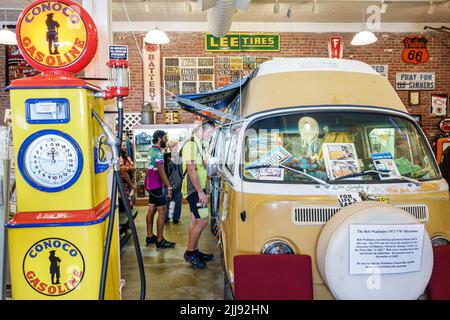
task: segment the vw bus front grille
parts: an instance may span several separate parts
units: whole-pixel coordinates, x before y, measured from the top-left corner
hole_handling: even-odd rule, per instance
[[[342,208],[338,207],[322,207],[307,206],[303,207],[294,207],[292,211],[292,220],[294,224],[299,225],[322,225],[326,223],[335,214]],[[420,204],[404,205],[398,204],[400,205],[393,205],[407,212],[423,223],[426,223],[428,220],[428,209],[426,205]]]

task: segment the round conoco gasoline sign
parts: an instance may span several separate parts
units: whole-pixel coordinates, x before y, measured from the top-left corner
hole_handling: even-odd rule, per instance
[[[18,41],[18,45],[24,57],[30,65],[40,71],[62,70],[75,73],[87,66],[95,54],[97,49],[98,39],[96,27],[88,13],[79,5],[69,0],[49,1],[38,0],[33,2],[25,8],[19,18],[16,30]]]

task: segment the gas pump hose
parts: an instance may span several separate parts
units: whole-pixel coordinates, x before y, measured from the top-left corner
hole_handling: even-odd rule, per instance
[[[120,161],[119,157],[120,143],[122,135],[123,123],[123,109],[121,106],[121,102],[119,99],[118,118],[118,137],[116,137],[112,131],[104,121],[93,111],[93,115],[101,125],[106,137],[106,143],[110,148],[112,153],[113,175],[111,198],[110,217],[109,221],[103,258],[101,278],[99,294],[99,300],[104,300],[108,265],[114,226],[117,189],[119,190],[128,219],[132,233],[135,250],[139,269],[141,290],[140,293],[140,300],[144,300],[146,293],[146,283],[144,265],[137,232],[131,211],[122,182],[120,171]]]

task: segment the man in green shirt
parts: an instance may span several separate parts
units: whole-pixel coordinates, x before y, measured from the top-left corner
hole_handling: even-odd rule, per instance
[[[183,180],[182,191],[184,197],[188,200],[190,208],[191,216],[189,227],[189,236],[187,250],[184,255],[185,260],[190,263],[195,268],[206,268],[206,262],[212,259],[214,255],[202,253],[198,249],[198,242],[201,234],[207,224],[207,215],[200,213],[207,212],[208,197],[205,192],[207,176],[206,167],[207,155],[202,143],[209,142],[214,133],[215,129],[214,122],[208,120],[194,130],[192,138],[183,146],[182,151],[183,172],[186,174]]]

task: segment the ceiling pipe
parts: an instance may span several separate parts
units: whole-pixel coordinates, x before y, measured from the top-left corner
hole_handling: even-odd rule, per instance
[[[234,10],[235,0],[216,0],[215,6],[208,10],[207,12],[208,28],[211,34],[215,37],[222,37],[227,34],[231,27]]]
[[[209,32],[216,37],[222,37],[226,35],[229,31],[231,27],[233,15],[239,9],[242,11],[246,11],[250,3],[250,0],[197,0],[198,3],[202,10],[207,10],[207,16]]]

